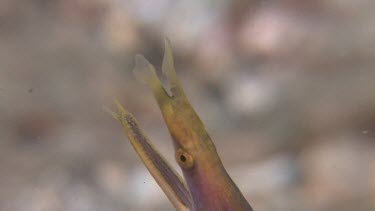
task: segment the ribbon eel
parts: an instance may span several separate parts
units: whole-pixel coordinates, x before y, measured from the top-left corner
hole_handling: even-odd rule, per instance
[[[144,164],[166,195],[176,210],[185,210],[204,211],[208,210],[223,211],[227,211],[231,210],[236,211],[252,211],[252,208],[228,174],[223,165],[217,152],[214,144],[207,132],[204,125],[189,102],[180,84],[175,71],[172,51],[170,42],[166,37],[165,42],[165,50],[162,67],[163,74],[166,74],[170,87],[170,92],[167,92],[157,75],[154,66],[147,61],[142,55],[136,55],[136,65],[133,71],[137,79],[148,85],[151,89],[156,99],[173,140],[175,151],[175,158],[182,170],[185,180],[183,180],[168,162],[158,151],[139,126],[133,115],[126,111],[116,99],[115,102],[118,108],[118,113],[112,112],[113,117],[120,121],[125,132],[132,145]]]

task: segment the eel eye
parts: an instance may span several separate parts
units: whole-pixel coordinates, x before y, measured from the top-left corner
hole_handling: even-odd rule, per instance
[[[179,148],[176,153],[176,159],[178,163],[183,169],[187,170],[191,169],[194,165],[194,160],[191,154],[181,148]]]

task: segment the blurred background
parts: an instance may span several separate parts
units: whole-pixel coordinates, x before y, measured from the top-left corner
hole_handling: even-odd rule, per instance
[[[132,73],[135,54],[142,54],[160,69],[163,51],[163,37],[169,37],[174,50],[176,69],[187,94],[206,126],[229,173],[256,211],[311,211],[352,210],[375,211],[375,3],[371,0],[267,0],[233,0],[178,1],[168,0],[1,0],[0,8],[0,210],[13,211],[121,211],[174,210],[140,161],[123,133],[119,123],[102,110],[103,105],[115,110],[113,98],[117,97],[136,117],[152,141],[176,168],[171,141],[157,105],[149,89],[135,80]]]

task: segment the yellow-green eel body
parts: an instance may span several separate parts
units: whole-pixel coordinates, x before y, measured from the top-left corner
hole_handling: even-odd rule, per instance
[[[165,51],[162,68],[163,72],[169,81],[170,90],[168,93],[157,76],[154,67],[141,55],[136,55],[136,65],[134,69],[134,73],[137,79],[148,85],[151,89],[157,101],[172,138],[175,150],[175,158],[182,170],[184,179],[181,178],[161,154],[157,150],[155,146],[151,143],[136,121],[132,114],[129,113],[116,101],[119,113],[111,112],[114,117],[120,121],[130,142],[148,170],[162,189],[170,201],[177,210],[211,211],[252,211],[251,207],[243,195],[228,174],[224,167],[213,143],[202,122],[188,100],[178,80],[174,66],[172,50],[169,40],[165,38]]]

